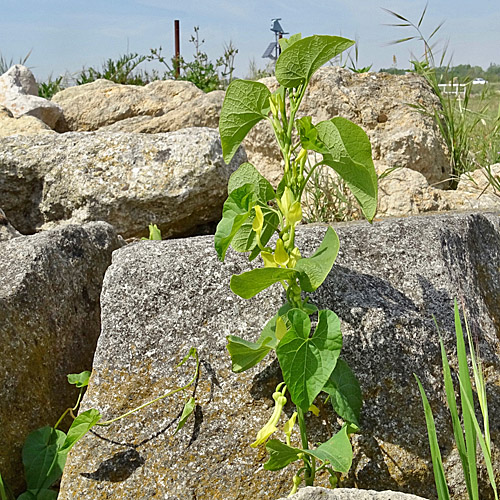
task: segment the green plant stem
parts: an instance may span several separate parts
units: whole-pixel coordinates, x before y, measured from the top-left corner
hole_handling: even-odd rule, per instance
[[[299,201],[302,197],[302,195],[305,188],[310,178],[317,167],[323,164],[321,161],[319,162],[318,162],[314,165],[312,167],[307,175],[307,176],[305,179],[304,184],[301,189],[300,194]]]
[[[298,420],[300,432],[302,448],[306,450],[308,448],[308,444],[307,431],[305,417],[303,410],[301,408],[297,407]],[[306,486],[312,486],[314,482],[314,472],[313,467],[309,461],[308,456],[304,455],[303,459],[304,463],[304,478]],[[310,458],[314,460],[314,456]]]
[[[80,391],[75,406],[72,408],[67,408],[61,416],[54,426],[54,429],[57,429],[58,426],[67,414],[69,411],[73,416],[72,412],[76,410],[78,407],[79,403],[80,403],[84,388],[82,387],[81,386]]]
[[[199,368],[199,360],[198,355],[199,354],[195,353],[196,366],[194,375],[191,379],[187,384],[183,386],[173,390],[148,402],[141,405],[113,419],[106,421],[95,424],[101,426],[107,426],[138,411],[156,402],[166,398],[172,395],[187,389],[194,383],[198,376]]]
[[[306,486],[313,486],[316,472],[316,458],[313,456],[311,456],[311,465],[309,481],[306,478]]]

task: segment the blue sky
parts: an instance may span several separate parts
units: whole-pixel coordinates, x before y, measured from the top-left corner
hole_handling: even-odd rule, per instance
[[[290,33],[300,32],[305,36],[313,34],[332,34],[359,39],[359,66],[373,64],[373,69],[392,66],[394,54],[400,68],[406,67],[411,51],[419,56],[423,51],[421,44],[414,42],[398,46],[388,45],[391,40],[413,35],[409,29],[387,27],[383,25],[396,21],[381,8],[391,9],[417,22],[426,2],[421,0],[333,0],[329,1],[283,0],[208,0],[1,0],[0,37],[0,54],[6,59],[15,61],[32,51],[27,63],[39,81],[66,73],[75,74],[83,67],[99,67],[108,58],[117,58],[128,51],[148,54],[150,48],[163,47],[164,55],[173,56],[173,21],[178,18],[181,23],[181,53],[189,61],[194,48],[188,41],[194,25],[199,26],[201,37],[206,40],[203,48],[213,60],[222,54],[224,43],[231,41],[239,51],[235,63],[237,76],[246,77],[252,57],[261,68],[266,62],[260,57],[274,37],[270,30],[271,18],[280,17],[283,28]],[[500,64],[500,0],[430,0],[423,26],[424,33],[429,34],[441,21],[445,21],[438,38],[444,41],[449,38],[449,54],[453,53],[453,63],[479,65],[486,69],[490,62]]]

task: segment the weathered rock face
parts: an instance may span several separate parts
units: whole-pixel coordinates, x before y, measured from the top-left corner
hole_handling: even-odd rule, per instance
[[[319,487],[307,487],[299,490],[296,494],[291,497],[286,497],[292,500],[423,500],[422,498],[414,495],[390,491],[382,491],[364,490],[353,488],[349,489],[345,488],[338,488],[334,490],[326,489]],[[279,500],[288,500],[283,498]]]
[[[223,91],[214,91],[207,94],[203,93],[197,97],[171,108],[169,105],[162,115],[153,117],[147,116],[136,116],[131,118],[118,121],[111,125],[105,127],[101,127],[99,131],[127,132],[146,133],[158,133],[174,131],[189,127],[203,127],[218,128],[219,116],[225,94]]]
[[[17,229],[24,233],[31,233],[40,228],[47,229],[59,224],[88,222],[94,220],[103,220],[113,225],[120,234],[126,237],[147,236],[148,223],[157,223],[165,237],[189,234],[219,220],[223,202],[227,196],[227,182],[230,175],[247,158],[241,149],[228,167],[223,161],[218,131],[206,128],[192,128],[166,134],[149,135],[143,134],[81,133],[27,137],[18,136],[0,139],[0,197],[3,209]]]
[[[22,235],[11,225],[4,212],[0,208],[0,242],[4,241],[18,237]]]
[[[15,135],[17,134],[28,135],[44,133],[56,133],[40,120],[33,116],[23,115],[18,118],[15,118],[11,111],[4,106],[0,106],[0,137]]]
[[[26,95],[38,96],[38,86],[34,76],[30,70],[25,66],[20,64],[16,64],[0,77],[1,81],[15,87],[20,91]]]
[[[57,121],[62,115],[62,110],[57,104],[42,98],[38,97],[37,85],[33,76],[29,69],[21,65],[15,65],[0,77],[0,104],[9,109],[16,118],[26,115],[37,118],[53,129]]]
[[[46,425],[53,425],[66,408],[74,405],[78,394],[74,387],[67,383],[66,374],[77,373],[90,368],[100,328],[100,308],[99,299],[104,273],[110,263],[112,251],[122,245],[110,225],[103,223],[92,223],[81,227],[72,226],[31,236],[17,237],[8,241],[0,241],[0,422],[0,470],[3,477],[18,493],[22,487],[24,477],[21,459],[21,448],[29,432]]]
[[[217,127],[224,92],[219,91],[206,94],[188,81],[155,81],[145,86],[121,85],[102,79],[91,83],[66,89],[56,94],[52,100],[64,109],[64,119],[59,122],[56,128],[59,132],[74,131],[92,131],[105,127],[111,131],[152,133],[167,132],[189,127]]]
[[[448,205],[455,209],[470,210],[489,210],[500,206],[500,192],[491,185],[485,168],[480,168],[468,174],[462,174],[455,191],[446,191],[441,193],[442,197],[447,201]],[[500,181],[500,163],[497,163],[489,167],[490,173]]]
[[[472,210],[497,210],[500,206],[500,193],[488,181],[486,169],[480,169],[468,174],[462,174],[456,190],[443,190],[432,187],[421,173],[407,168],[402,168],[394,171],[379,181],[378,216],[398,216],[402,214],[412,215],[427,212],[453,210],[457,211]],[[500,164],[490,166],[491,174],[500,178]]]
[[[357,74],[339,67],[323,67],[318,70],[312,79],[300,109],[299,116],[311,115],[314,123],[338,116],[342,116],[361,126],[370,138],[375,163],[389,167],[399,166],[412,169],[423,174],[430,184],[448,179],[451,171],[443,140],[432,118],[424,115],[411,107],[407,103],[427,106],[430,110],[434,106],[439,106],[439,101],[423,79],[417,75],[412,74],[397,76],[381,73],[369,73]],[[274,182],[281,175],[280,156],[270,125],[265,122],[260,122],[249,135],[244,143],[250,161]],[[274,91],[277,84],[275,78],[266,78],[261,81]]]
[[[94,360],[94,372],[82,408],[96,407],[109,419],[188,381],[191,373],[174,367],[191,347],[197,347],[202,361],[195,416],[177,436],[172,436],[185,397],[173,397],[85,437],[71,452],[63,478],[60,500],[98,499],[135,499],[139,490],[144,498],[254,500],[278,498],[290,492],[291,471],[267,472],[261,466],[267,460],[265,450],[248,447],[272,412],[272,393],[280,379],[279,367],[272,357],[243,374],[232,374],[224,336],[232,333],[253,341],[284,300],[277,286],[246,302],[229,292],[230,275],[249,269],[245,257],[231,253],[223,265],[217,261],[211,236],[180,240],[136,243],[116,251],[104,282],[102,296],[102,330]],[[312,297],[312,303],[335,310],[342,322],[344,337],[343,355],[358,376],[363,392],[362,433],[354,437],[355,456],[351,474],[340,485],[416,492],[425,497],[435,497],[424,415],[413,372],[421,378],[436,416],[445,465],[454,499],[465,498],[444,402],[438,336],[431,316],[435,315],[454,367],[453,299],[464,297],[469,321],[485,365],[491,416],[500,413],[500,221],[498,213],[389,219],[372,224],[350,223],[337,227],[341,248],[337,262],[323,286]],[[310,442],[327,440],[337,425],[329,404],[320,404],[321,418],[310,417]],[[318,247],[326,228],[318,226],[298,230],[298,245],[306,256]],[[491,418],[493,443],[500,441],[499,420]],[[500,471],[500,456],[494,449],[495,470]],[[286,406],[288,417],[294,408]],[[481,498],[490,498],[485,489]],[[319,486],[327,484],[321,476]]]

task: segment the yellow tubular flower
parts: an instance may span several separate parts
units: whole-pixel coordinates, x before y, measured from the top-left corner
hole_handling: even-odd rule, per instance
[[[291,226],[295,225],[302,220],[302,212],[301,203],[297,201],[295,201],[291,206],[288,212],[287,217],[287,224]]]
[[[255,212],[255,217],[252,224],[252,229],[257,233],[260,235],[261,231],[262,231],[263,225],[264,220],[262,211],[260,206],[255,204],[254,208]]]
[[[286,436],[286,441],[288,446],[291,446],[290,442],[291,438],[291,434],[297,417],[297,412],[294,412],[292,416],[287,422],[285,425],[283,430]]]
[[[275,261],[274,256],[271,252],[262,251],[261,254],[264,263],[264,267],[278,267],[278,265]]]
[[[296,161],[299,162],[300,162],[306,159],[307,157],[307,150],[302,148],[298,155],[297,156]]]
[[[312,403],[308,410],[312,412],[316,417],[318,417],[320,412],[319,411],[318,407],[313,404]]]
[[[283,194],[281,198],[281,210],[286,219],[287,217],[288,219],[288,212],[294,201],[292,192],[288,186],[286,186],[284,190]]]
[[[276,263],[283,267],[285,267],[289,261],[289,257],[288,254],[285,249],[284,246],[283,240],[279,237],[276,244],[276,248],[275,252],[274,259]]]
[[[258,432],[257,437],[255,442],[249,445],[254,448],[265,443],[268,439],[277,429],[276,425],[280,419],[281,413],[287,401],[287,399],[284,395],[286,391],[286,386],[285,384],[281,392],[279,389],[284,384],[282,383],[277,386],[276,390],[273,394],[273,398],[275,402],[275,407],[272,416],[262,429]]]

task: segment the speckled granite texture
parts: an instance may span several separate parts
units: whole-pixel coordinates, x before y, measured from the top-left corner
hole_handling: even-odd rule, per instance
[[[224,264],[217,261],[211,236],[192,239],[138,243],[118,249],[106,274],[102,295],[102,331],[94,361],[94,373],[82,408],[96,407],[109,419],[187,380],[189,372],[173,368],[192,345],[198,348],[203,361],[197,395],[200,405],[183,431],[173,437],[174,422],[182,407],[183,398],[168,399],[116,424],[87,435],[71,452],[62,482],[60,500],[149,499],[188,500],[267,500],[288,495],[293,467],[281,472],[264,472],[265,451],[248,447],[271,413],[271,395],[281,376],[272,356],[244,374],[231,374],[229,357],[225,349],[225,335],[233,334],[256,340],[262,327],[284,300],[278,285],[248,301],[236,297],[229,289],[230,275],[250,268],[244,256],[231,253]],[[408,492],[435,499],[423,410],[413,372],[421,378],[435,412],[444,461],[454,499],[464,498],[460,470],[444,405],[438,337],[432,315],[440,325],[453,367],[457,363],[454,355],[453,298],[464,299],[472,330],[486,368],[491,416],[500,415],[500,223],[499,214],[452,214],[344,224],[336,227],[342,244],[338,259],[326,282],[311,298],[316,305],[333,309],[342,320],[344,339],[343,355],[359,378],[364,396],[361,433],[353,438],[355,455],[351,474],[341,482],[341,486]],[[326,441],[337,425],[329,404],[320,404],[320,418],[310,417],[310,441]],[[321,242],[325,226],[300,228],[297,239],[303,255],[309,255]],[[493,443],[500,442],[499,418],[491,418]],[[500,459],[495,449],[496,471],[500,470]],[[327,485],[327,478],[321,475],[318,486]],[[485,489],[481,498],[490,498]]]

